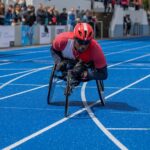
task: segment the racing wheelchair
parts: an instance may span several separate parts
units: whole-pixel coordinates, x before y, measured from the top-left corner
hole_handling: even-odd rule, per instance
[[[69,96],[71,95],[72,91],[75,87],[76,86],[72,86],[71,82],[72,78],[72,75],[70,70],[68,69],[60,75],[59,72],[61,71],[57,70],[57,64],[54,64],[54,65],[51,72],[49,82],[48,93],[47,98],[47,102],[49,106],[51,103],[51,102],[54,92],[55,87],[58,81],[58,80],[62,80],[66,82],[66,86],[64,90],[65,102],[65,110],[64,114],[66,118],[68,116],[69,102]],[[102,80],[96,80],[96,84],[99,96],[102,106],[106,105],[105,104],[104,89],[104,85]],[[88,68],[90,67],[91,69],[91,65],[87,65],[86,67]],[[68,65],[70,62],[70,60],[67,60]],[[79,78],[79,81],[80,82],[83,82],[81,81],[80,80]]]

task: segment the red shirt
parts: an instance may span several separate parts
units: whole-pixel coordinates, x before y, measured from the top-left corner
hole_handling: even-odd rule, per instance
[[[74,37],[73,32],[62,32],[64,33],[60,33],[53,41],[52,44],[54,49],[58,51],[61,51],[64,58],[75,59],[79,59],[86,63],[91,62],[95,63],[94,64],[96,69],[102,68],[106,66],[106,60],[102,51],[102,49],[99,44],[98,44],[96,40],[92,39],[92,40],[89,45],[86,51],[82,53],[80,53],[76,50],[74,48]]]

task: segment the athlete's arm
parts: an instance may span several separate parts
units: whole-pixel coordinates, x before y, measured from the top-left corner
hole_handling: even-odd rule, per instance
[[[89,71],[88,74],[89,79],[94,80],[103,80],[107,79],[108,75],[107,69],[107,65],[105,57],[103,53],[102,49],[96,41],[94,39],[93,43],[94,44],[90,47],[93,48],[91,52],[91,54],[92,60],[94,64],[94,69],[95,67],[94,71]]]

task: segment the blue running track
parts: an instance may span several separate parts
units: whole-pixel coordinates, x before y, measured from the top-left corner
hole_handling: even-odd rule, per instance
[[[53,64],[54,63],[49,51],[50,46],[35,47],[18,49],[2,50],[0,52],[0,149],[7,150],[13,149],[20,150],[115,150],[119,149],[128,150],[150,150],[150,37],[138,37],[140,38],[135,38],[115,40],[102,40],[98,41],[101,45],[106,56],[108,66],[109,78],[104,82],[105,88],[106,105],[103,107],[100,103],[96,87],[95,81],[91,81],[87,83],[82,84],[74,90],[70,98],[69,115],[68,119],[64,117],[64,110],[65,98],[63,94],[64,92],[64,83],[61,82],[57,84],[51,105],[47,105],[47,95],[49,78]]]

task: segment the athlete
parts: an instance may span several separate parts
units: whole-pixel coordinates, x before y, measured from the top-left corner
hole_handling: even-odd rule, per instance
[[[68,63],[69,62],[65,60],[70,60],[73,62],[77,62],[71,67],[72,77],[72,84],[77,85],[82,81],[97,80],[103,80],[107,79],[107,65],[106,60],[101,47],[93,37],[94,33],[93,29],[89,24],[85,23],[78,23],[75,27],[73,32],[64,32],[60,34],[53,40],[51,50],[55,63],[57,63],[58,67],[57,69],[62,71],[62,72],[67,69]],[[87,66],[89,65],[86,64],[93,64],[88,67]]]

